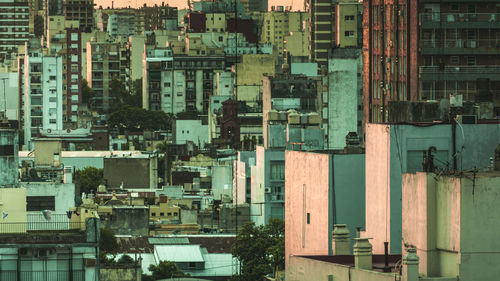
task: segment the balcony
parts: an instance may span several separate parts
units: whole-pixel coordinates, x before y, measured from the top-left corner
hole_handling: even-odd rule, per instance
[[[434,12],[430,13],[420,13],[419,18],[420,25],[425,29],[430,28],[485,28],[500,29],[500,13],[445,13]]]
[[[72,270],[72,273],[68,270],[39,271],[35,271],[29,270],[30,271],[23,270],[19,272],[16,270],[2,270],[0,273],[0,280],[5,281],[30,280],[35,281],[50,280],[71,281],[69,280],[78,281],[85,281],[85,270]]]
[[[489,79],[493,81],[500,81],[500,66],[492,65],[483,65],[465,66],[459,65],[461,66],[447,66],[443,67],[435,66],[423,66],[419,67],[419,77],[424,81],[448,80],[465,81],[474,81],[481,78]]]
[[[480,54],[487,55],[496,55],[500,53],[500,39],[480,39],[476,40],[462,39],[442,39],[440,40],[421,40],[422,54],[429,55],[476,55]]]

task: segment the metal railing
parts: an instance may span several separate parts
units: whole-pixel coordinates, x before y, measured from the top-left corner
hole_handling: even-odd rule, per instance
[[[468,48],[472,49],[477,48],[500,48],[500,39],[445,39],[433,40],[429,39],[421,40],[421,42],[423,47],[436,48]]]
[[[492,22],[490,23],[500,22],[500,13],[449,13],[432,12],[428,13],[420,13],[420,23],[429,22]]]
[[[78,221],[70,221],[66,214],[52,214],[50,220],[47,220],[41,213],[38,212],[34,213],[27,213],[27,222],[0,222],[0,234],[23,233],[35,231],[51,231],[55,230],[59,231],[70,230],[84,230],[85,226],[84,222]]]
[[[419,67],[419,72],[422,74],[500,74],[500,66],[492,65],[476,65],[472,66],[458,65],[456,66],[446,66],[442,67],[436,66],[423,66]]]
[[[71,281],[69,280],[78,281],[85,281],[85,274],[84,270],[72,270],[72,272],[59,270],[53,271],[26,271],[22,270],[18,274],[17,270],[0,270],[0,280],[5,281]]]

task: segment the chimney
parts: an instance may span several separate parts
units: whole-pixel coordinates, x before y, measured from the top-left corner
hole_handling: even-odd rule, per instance
[[[334,225],[333,236],[333,243],[332,247],[333,251],[333,255],[350,255],[350,233],[348,229],[346,224],[336,224]]]
[[[407,250],[407,254],[404,256],[403,261],[403,280],[406,281],[418,281],[419,279],[419,258],[416,254],[416,249],[414,248],[408,248]]]
[[[354,245],[354,251],[355,267],[359,269],[363,269],[370,270],[372,269],[372,246],[369,242],[369,239],[373,239],[371,238],[355,238],[353,239],[357,242]]]

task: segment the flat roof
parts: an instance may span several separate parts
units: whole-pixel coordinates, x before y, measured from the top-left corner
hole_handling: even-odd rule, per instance
[[[154,245],[155,256],[161,261],[184,262],[204,262],[200,245]]]

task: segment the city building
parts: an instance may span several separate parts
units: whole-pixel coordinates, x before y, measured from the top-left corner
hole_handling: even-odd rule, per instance
[[[346,136],[352,132],[356,133],[358,137],[361,137],[363,132],[362,127],[363,107],[362,54],[361,49],[355,48],[335,48],[331,52],[328,62],[328,97],[326,111],[322,117],[329,122],[322,124],[327,135],[325,147],[329,149],[343,149],[346,144]]]
[[[336,36],[334,26],[335,28],[335,9],[333,1],[329,0],[305,0],[306,11],[309,15],[309,45],[310,43],[309,52],[309,57],[311,62],[317,62],[319,66],[326,65],[327,63],[329,50],[334,47]]]
[[[334,225],[344,224],[348,248],[352,247],[355,238],[359,237],[359,230],[364,228],[365,218],[363,211],[365,204],[365,179],[360,174],[364,173],[365,158],[363,153],[350,154],[338,153],[316,153],[293,151],[285,151],[285,252],[286,268],[290,269],[290,256],[317,255],[339,255],[332,240]],[[351,254],[349,250],[342,254]],[[355,170],[351,167],[361,167]]]
[[[268,0],[240,0],[239,2],[244,6],[245,12],[246,14],[250,14],[252,12],[267,12],[268,10]]]
[[[500,272],[498,268],[487,266],[490,262],[494,263],[500,257],[500,250],[496,242],[497,223],[493,223],[498,212],[495,200],[499,191],[495,188],[500,180],[497,166],[495,170],[491,169],[482,171],[474,170],[465,172],[461,175],[434,173],[409,173],[403,175],[402,197],[403,223],[403,240],[405,244],[415,247],[419,256],[419,275],[423,278],[458,278],[462,280],[495,280]]]
[[[17,52],[18,47],[24,45],[28,41],[29,29],[29,11],[28,2],[24,2],[13,0],[5,0],[0,3],[1,10],[0,13],[1,18],[0,21],[0,30],[3,34],[0,40],[0,55],[3,59],[10,58],[11,53]]]
[[[113,189],[145,189],[154,190],[158,188],[158,154],[154,153],[127,155],[123,155],[120,157],[114,154],[109,157],[104,158],[104,180],[108,188]]]
[[[47,55],[46,51],[38,46],[36,41],[30,41],[30,44],[26,43],[25,47],[27,54],[18,60],[20,65],[19,70],[21,97],[23,105],[21,108],[23,119],[22,125],[24,126],[24,144],[28,149],[32,149],[32,144],[31,139],[37,136],[40,129],[45,130],[63,130],[63,57],[58,55]]]
[[[129,74],[130,60],[128,43],[111,40],[106,33],[96,32],[94,37],[87,43],[86,50],[86,62],[87,66],[86,70],[86,74],[88,85],[92,88],[95,95],[90,102],[91,108],[100,112],[106,112],[112,108],[113,102],[118,98],[110,92],[110,86],[113,80],[117,80],[121,81],[125,84],[125,88],[129,90]]]
[[[12,128],[6,124],[2,121],[0,125],[0,146],[1,150],[0,155],[0,165],[3,169],[0,169],[0,187],[4,188],[9,187],[17,187],[19,180],[18,169],[17,171],[18,163],[18,158],[19,142],[18,129]]]
[[[107,32],[113,37],[117,37],[119,36],[128,38],[130,36],[134,35],[136,31],[135,23],[136,17],[133,9],[121,9],[109,14],[107,21]]]
[[[63,65],[63,71],[62,76],[66,77],[63,89],[63,129],[76,129],[80,120],[78,114],[81,109],[82,99],[82,66],[81,31],[79,27],[79,22],[75,20],[67,20],[62,16],[49,16],[49,20],[47,33],[46,44],[49,53],[64,56]]]
[[[20,112],[19,85],[19,72],[7,71],[9,72],[0,72],[0,93],[0,110],[8,120],[15,120],[19,123],[21,118]]]
[[[364,64],[363,70],[364,108],[364,122],[388,122],[388,101],[446,100],[451,96],[459,96],[465,101],[498,101],[496,97],[499,91],[499,67],[498,18],[499,8],[494,1],[481,1],[472,3],[455,1],[447,2],[435,1],[414,3],[409,1],[404,1],[397,4],[389,3],[382,4],[374,1],[364,1],[363,27],[365,27],[363,36]]]
[[[366,230],[362,236],[373,238],[372,242],[374,254],[384,254],[384,242],[389,242],[389,252],[397,254],[402,252],[402,197],[402,181],[403,173],[413,173],[429,170],[437,173],[444,172],[458,173],[472,169],[482,170],[491,166],[491,160],[498,145],[498,124],[421,124],[398,125],[368,124],[366,128],[366,183],[366,197],[372,199],[366,201]]]
[[[302,40],[299,42],[293,42],[300,45],[291,46],[293,44],[287,44],[287,36],[295,36],[294,39],[306,31],[309,25],[305,23],[308,21],[308,15],[304,12],[293,12],[289,11],[289,7],[278,6],[276,7],[273,6],[271,11],[263,14],[262,24],[262,28],[260,31],[260,42],[265,43],[271,43],[276,49],[281,62],[285,53],[285,45],[291,49],[295,55],[303,55],[298,50],[308,47],[308,40]]]
[[[162,110],[166,112],[175,114],[186,111],[207,113],[209,106],[209,98],[213,93],[213,84],[214,74],[216,70],[223,70],[225,67],[225,60],[223,56],[177,56],[173,57],[172,52],[169,48],[157,48],[153,49],[145,49],[143,61],[144,68],[143,89],[143,109]]]
[[[65,16],[66,20],[77,20],[79,23],[81,29],[85,32],[90,32],[94,27],[94,0],[58,0],[63,2],[63,9],[62,14]]]

